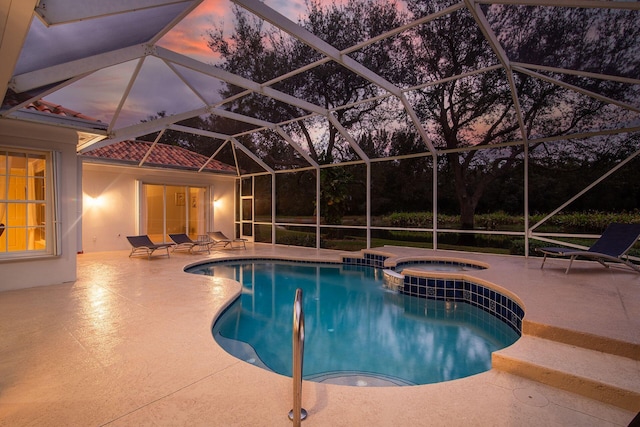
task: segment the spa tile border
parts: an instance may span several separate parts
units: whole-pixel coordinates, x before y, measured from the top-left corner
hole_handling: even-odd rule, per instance
[[[433,278],[404,275],[403,287],[398,290],[402,293],[422,298],[447,301],[464,302],[481,309],[491,314],[506,323],[518,334],[522,336],[522,320],[524,316],[524,311],[520,305],[510,298],[491,288],[466,279],[440,278]]]
[[[506,323],[518,334],[522,336],[522,321],[524,317],[524,310],[516,301],[489,287],[474,282],[468,279],[448,278],[431,278],[397,273],[392,269],[385,271],[385,284],[392,283],[389,287],[405,294],[422,298],[447,301],[464,302],[481,309],[491,314]],[[384,265],[389,256],[381,254],[364,252],[362,258],[344,256],[342,261],[346,264],[368,266],[385,269]],[[420,263],[428,264],[460,265],[477,270],[481,270],[487,268],[476,264],[467,263],[451,260],[414,260],[398,263],[396,267],[409,263],[415,264]]]

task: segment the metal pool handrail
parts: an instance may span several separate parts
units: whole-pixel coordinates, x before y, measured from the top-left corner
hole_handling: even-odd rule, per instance
[[[303,293],[302,289],[298,288],[295,294],[293,313],[293,332],[292,336],[293,352],[293,367],[292,371],[293,387],[293,408],[289,413],[289,419],[293,421],[293,426],[298,427],[301,425],[301,421],[307,417],[307,411],[301,406],[302,392],[302,376],[304,352],[304,313],[302,305],[302,301]]]

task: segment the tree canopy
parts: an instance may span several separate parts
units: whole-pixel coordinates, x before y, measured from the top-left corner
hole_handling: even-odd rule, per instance
[[[433,15],[450,6],[446,0],[429,1],[407,0],[405,9],[395,2],[351,0],[326,5],[314,0],[307,3],[309,13],[298,23],[306,30],[340,50],[402,90],[410,108],[370,80],[334,61],[324,60],[322,54],[239,8],[234,8],[235,28],[230,36],[217,27],[209,32],[209,47],[221,55],[223,69],[262,83],[274,82],[273,88],[329,110],[357,143],[356,148],[332,122],[317,116],[293,122],[286,127],[314,161],[323,164],[358,159],[357,148],[371,157],[397,156],[425,152],[432,143],[445,161],[433,162],[450,183],[461,214],[462,228],[473,228],[475,213],[489,187],[515,171],[520,177],[526,146],[533,162],[538,158],[533,153],[542,149],[546,155],[539,158],[557,158],[567,153],[565,148],[548,142],[550,138],[601,129],[606,123],[633,120],[637,113],[619,106],[638,100],[638,88],[623,82],[598,78],[599,74],[640,75],[639,48],[626,40],[640,40],[634,13],[622,10],[601,11],[592,9],[486,5],[477,16],[463,7],[373,43],[365,43],[356,50],[351,47],[422,17]],[[265,96],[253,94],[233,100],[230,110],[277,123],[296,117],[303,117],[309,112]],[[280,136],[264,131],[241,141],[276,167],[302,165],[306,162]],[[239,88],[227,84],[222,93],[226,100],[242,92]],[[617,31],[629,31],[633,37],[613,39],[607,35]],[[475,21],[486,18],[492,34],[485,34]],[[412,171],[397,171],[395,179],[408,180]],[[427,136],[413,126],[412,109]],[[594,73],[594,78],[563,71],[582,70]],[[528,64],[553,64],[553,68],[527,68]],[[312,63],[318,64],[302,72],[291,72]],[[327,177],[333,188],[346,188]],[[342,201],[344,194],[333,194],[331,198]],[[411,167],[427,170],[414,162]]]

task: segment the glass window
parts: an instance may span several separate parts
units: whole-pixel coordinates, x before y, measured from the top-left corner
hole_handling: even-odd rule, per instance
[[[48,190],[52,188],[52,154],[48,152],[38,152],[4,149],[0,148],[0,258],[10,258],[37,255],[55,254],[56,250],[55,237],[54,199],[53,194]]]

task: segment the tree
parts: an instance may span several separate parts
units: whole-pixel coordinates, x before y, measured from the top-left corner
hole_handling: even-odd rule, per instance
[[[597,73],[636,77],[640,74],[640,32],[635,11],[555,7],[533,7],[510,5],[481,5],[477,12],[485,17],[503,50],[495,51],[468,8],[463,8],[352,52],[350,56],[399,87],[413,87],[432,82],[406,93],[423,126],[438,149],[446,150],[443,174],[451,178],[464,229],[473,229],[476,209],[490,186],[522,166],[525,146],[518,144],[495,148],[500,143],[554,136],[565,136],[619,122],[625,111],[597,98],[546,80],[551,79],[623,101],[638,100],[638,88],[631,84],[555,71],[538,71],[547,78],[493,66],[520,62]],[[380,88],[332,60],[304,72],[296,74],[271,86],[278,90],[329,109],[337,108],[334,114],[345,128],[352,129],[367,119],[368,135],[361,133],[358,138],[366,152],[407,154],[402,149],[413,150],[416,132],[405,117],[398,120],[393,132],[383,134],[373,118],[377,110],[393,104],[378,97]],[[229,38],[219,29],[210,31],[209,46],[221,55],[224,69],[259,82],[266,82],[319,59],[321,55],[299,41],[291,39],[235,8],[236,28]],[[448,0],[406,0],[406,14],[395,3],[355,0],[323,6],[318,0],[308,2],[308,16],[299,24],[338,49],[346,48],[420,17],[436,13],[450,5]],[[356,155],[344,147],[340,133],[321,117],[288,124],[292,133],[297,134],[313,159],[320,163],[333,163]],[[256,94],[233,100],[229,107],[234,111],[276,123],[307,114],[299,108]],[[279,140],[266,138],[262,132],[245,141],[252,150],[274,161],[278,155],[285,164],[293,153],[278,147]],[[228,85],[222,96],[229,97],[239,93],[240,89]],[[537,143],[528,147],[532,153],[547,144]],[[413,162],[416,168],[426,169],[424,164]],[[521,117],[513,100],[516,93]],[[363,99],[373,99],[369,103],[356,104]],[[433,166],[441,165],[442,157]],[[409,172],[403,179],[412,179]]]
[[[272,28],[266,28],[262,21],[252,18],[239,7],[234,7],[235,26],[234,33],[227,36],[220,27],[209,32],[209,47],[223,58],[221,68],[257,82],[265,82],[322,58],[321,54],[298,40],[289,38]],[[350,0],[340,5],[333,3],[324,7],[319,0],[311,0],[308,4],[308,16],[300,25],[338,49],[343,49],[397,27],[402,21],[394,2],[365,2]],[[328,109],[343,106],[378,95],[379,87],[332,61],[275,84],[273,88]],[[330,163],[341,160],[342,154],[335,149],[341,138],[339,131],[322,117],[311,120],[297,122],[291,126],[303,136],[305,145],[311,158],[320,163]],[[260,95],[251,95],[235,101],[230,107],[233,111],[277,123],[309,113],[289,105]],[[384,64],[385,73],[402,73],[399,67],[394,66],[389,55],[396,40],[388,40],[363,49],[353,54],[362,64]],[[361,121],[364,116],[378,107],[382,101],[374,101],[363,105],[335,110],[336,119],[347,129]],[[322,121],[325,131],[320,142],[314,140],[313,135]],[[223,97],[229,97],[241,92],[239,88],[228,86],[223,92]]]
[[[463,147],[489,147],[498,143],[521,139],[521,131],[506,71],[500,69],[453,80],[448,79],[463,73],[499,64],[499,59],[468,10],[462,9],[416,28],[413,47],[415,67],[406,77],[406,84],[418,84],[425,81],[446,81],[441,84],[416,91],[414,95],[416,110],[429,129],[437,147],[452,150],[447,153],[447,164],[453,180],[460,209],[462,229],[473,229],[475,212],[479,202],[490,184],[522,164],[524,146],[518,145],[508,149],[492,150],[453,151]],[[639,40],[634,14],[575,8],[521,7],[494,6],[482,8],[494,31],[512,60],[582,70],[606,73],[617,67],[616,61],[622,61],[621,69],[637,73],[640,62],[632,56],[639,50],[633,43],[623,42],[611,46],[609,35],[623,28],[633,34],[630,40]],[[527,75],[514,73],[514,83],[522,109],[526,137],[565,135],[603,123],[615,113],[605,102]],[[624,84],[563,74],[553,76],[565,82],[578,85],[607,96],[619,97],[632,96]],[[416,16],[424,16],[446,7],[446,2],[409,0],[408,9]]]
[[[271,28],[266,28],[262,21],[252,18],[240,8],[234,7],[234,14],[236,22],[234,33],[228,37],[220,27],[209,32],[209,48],[221,55],[223,61],[221,68],[258,82],[265,82],[311,62],[321,59],[321,55],[300,41],[291,39]],[[320,1],[313,0],[308,3],[308,17],[299,24],[338,49],[343,49],[397,27],[401,22],[395,3],[382,1],[371,3],[350,0],[341,5],[334,3],[324,7]],[[379,87],[332,61],[275,84],[273,88],[328,109],[350,104],[378,95]],[[320,164],[328,164],[355,157],[354,152],[341,146],[344,141],[338,130],[322,117],[296,122],[285,129],[302,135],[306,149],[312,159]],[[320,211],[327,223],[339,224],[348,202],[347,190],[354,178],[347,173],[333,168],[321,170],[321,202]],[[309,114],[295,107],[264,96],[253,94],[234,101],[230,110],[276,123]],[[263,132],[242,141],[275,168],[301,164],[301,160],[291,148],[279,138],[270,138]],[[401,72],[390,65],[391,44],[398,41],[386,41],[353,53],[355,57],[364,64],[385,64],[386,73]],[[338,109],[334,112],[336,119],[347,129],[362,121],[364,116],[378,108],[382,101],[374,101],[367,104]],[[239,88],[227,86],[222,94],[225,99],[241,92]]]

